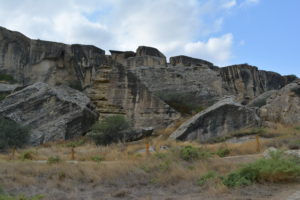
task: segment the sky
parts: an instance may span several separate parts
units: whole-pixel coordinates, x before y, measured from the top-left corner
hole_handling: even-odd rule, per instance
[[[105,50],[108,55],[110,50],[130,50],[134,51],[141,45],[156,47],[167,56],[185,55],[208,60],[218,66],[246,63],[256,66],[260,69],[277,72],[284,75],[294,74],[300,77],[300,67],[297,60],[300,55],[300,10],[300,0],[169,0],[42,0],[0,0],[0,26],[20,32],[33,39],[48,40],[70,44],[74,43],[91,44]]]

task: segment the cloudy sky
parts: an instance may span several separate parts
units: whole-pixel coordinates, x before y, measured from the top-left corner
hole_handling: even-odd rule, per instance
[[[300,0],[170,0],[0,0],[0,26],[21,32],[34,39],[48,40],[67,43],[73,43],[92,44],[103,49],[108,53],[109,49],[120,50],[134,50],[140,45],[154,46],[161,50],[166,56],[187,55],[208,60],[219,66],[241,63],[247,63],[257,66],[262,69],[274,71],[284,74],[295,74],[300,76],[300,69],[297,63],[300,51],[300,11]]]

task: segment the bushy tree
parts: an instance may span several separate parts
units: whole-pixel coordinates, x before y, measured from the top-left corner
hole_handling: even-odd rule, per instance
[[[124,131],[128,130],[129,126],[129,122],[126,120],[124,116],[120,115],[116,115],[105,118],[101,121],[96,123],[92,128],[92,132],[91,137],[97,145],[105,145],[122,140],[123,140],[124,135]]]
[[[4,150],[10,147],[21,147],[28,142],[29,138],[29,132],[27,128],[22,126],[15,122],[14,121],[2,118],[0,118],[0,150]]]

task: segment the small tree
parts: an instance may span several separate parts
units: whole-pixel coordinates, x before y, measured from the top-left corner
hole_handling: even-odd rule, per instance
[[[115,115],[106,118],[101,121],[96,123],[92,128],[92,132],[91,137],[97,145],[106,145],[111,143],[120,141],[120,140],[124,139],[124,134],[123,136],[124,131],[128,129],[129,127],[129,123],[125,118],[124,116],[120,115]]]
[[[2,118],[0,118],[0,150],[4,150],[11,147],[15,148],[20,147],[21,147],[28,142],[29,136],[29,132],[27,128],[22,126],[15,122],[14,121]]]

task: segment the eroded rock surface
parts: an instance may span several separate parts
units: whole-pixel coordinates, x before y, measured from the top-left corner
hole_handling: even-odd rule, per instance
[[[293,126],[300,125],[300,79],[299,79],[295,81],[294,82],[287,85],[269,97],[266,101],[266,105],[262,106],[260,109],[260,115],[263,121],[267,123],[280,123],[286,125],[291,125]]]
[[[38,82],[19,91],[11,95],[7,96],[4,100],[0,102],[0,116],[13,120],[21,124],[29,127],[31,131],[31,138],[30,140],[31,144],[40,144],[51,141],[63,140],[81,136],[89,130],[91,126],[98,118],[98,114],[96,111],[89,98],[82,93],[70,88],[66,86],[52,87],[44,83]]]
[[[256,127],[260,125],[260,118],[256,114],[255,110],[242,105],[238,103],[234,102],[234,98],[230,97],[222,100],[210,107],[194,116],[182,124],[177,130],[172,133],[170,137],[174,139],[185,140],[195,140],[203,142],[215,137],[224,136],[237,130],[243,129],[245,128]]]

